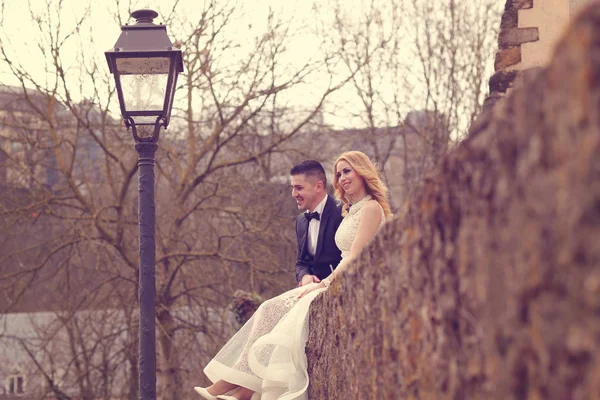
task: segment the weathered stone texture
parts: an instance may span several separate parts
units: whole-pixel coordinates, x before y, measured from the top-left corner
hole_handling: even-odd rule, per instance
[[[519,28],[518,24],[519,10],[528,9],[533,7],[533,0],[506,0],[505,6],[500,25],[500,32],[498,40],[498,50],[495,56],[494,68],[496,72],[492,77],[489,84],[490,94],[484,104],[484,110],[493,105],[506,94],[507,90],[513,86],[518,74],[519,64],[522,60],[522,53],[521,44],[539,40],[539,32],[538,28]],[[502,84],[498,85],[499,80]]]
[[[513,47],[507,49],[501,50],[496,53],[495,58],[494,67],[496,71],[503,69],[516,64],[521,61],[521,51],[520,47]]]
[[[389,223],[345,275],[312,304],[308,350],[311,399],[600,399],[600,6],[598,2],[581,15],[559,47],[552,65],[524,79],[507,97],[477,122],[468,138],[452,152],[412,199],[405,214]]]
[[[518,45],[525,43],[539,40],[539,35],[538,28],[516,28],[512,29],[508,29],[501,32],[499,39],[500,43],[503,44],[502,48]]]
[[[511,87],[513,83],[516,79],[518,75],[518,71],[507,71],[509,72],[501,71],[497,71],[490,79],[490,88],[491,92],[505,92]]]
[[[528,9],[533,8],[533,0],[513,0],[514,7],[517,9]]]

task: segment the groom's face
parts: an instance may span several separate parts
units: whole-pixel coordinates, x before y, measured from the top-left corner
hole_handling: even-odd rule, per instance
[[[312,211],[319,203],[319,195],[323,190],[321,181],[318,181],[316,177],[308,176],[304,174],[291,175],[292,196],[296,200],[298,208],[301,210],[307,210]]]

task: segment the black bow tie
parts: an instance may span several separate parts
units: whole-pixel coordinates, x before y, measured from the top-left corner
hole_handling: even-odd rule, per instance
[[[308,212],[304,213],[304,215],[307,221],[310,222],[312,218],[318,221],[320,220],[320,216],[318,212],[316,211],[311,213]]]

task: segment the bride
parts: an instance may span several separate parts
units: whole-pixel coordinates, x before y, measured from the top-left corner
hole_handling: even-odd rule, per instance
[[[341,202],[344,218],[335,235],[336,246],[342,251],[342,261],[330,276],[320,282],[298,287],[264,302],[250,319],[225,345],[203,371],[214,384],[206,388],[194,387],[195,391],[205,399],[214,400],[276,400],[307,399],[308,379],[305,346],[308,335],[308,315],[311,302],[317,295],[326,290],[329,286],[373,238],[379,229],[391,215],[390,207],[386,196],[388,190],[379,177],[376,168],[365,154],[357,151],[350,151],[341,155],[334,164],[334,185],[336,196]]]

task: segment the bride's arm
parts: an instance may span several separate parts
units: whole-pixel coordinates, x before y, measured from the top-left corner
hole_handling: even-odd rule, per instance
[[[367,244],[373,239],[376,234],[382,218],[382,213],[379,204],[375,201],[368,201],[363,207],[360,218],[359,225],[356,235],[352,243],[349,256],[344,258],[330,276],[321,281],[327,286],[344,270],[360,253]]]

